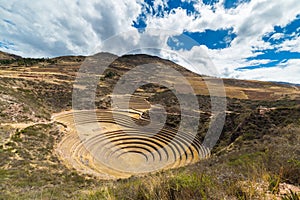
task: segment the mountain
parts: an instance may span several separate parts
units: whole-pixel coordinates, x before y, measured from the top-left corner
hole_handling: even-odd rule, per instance
[[[300,87],[296,85],[267,82],[230,79],[222,79],[196,74],[170,61],[153,56],[138,54],[119,57],[109,53],[100,53],[93,56],[66,56],[49,59],[39,59],[23,58],[1,52],[0,79],[0,181],[1,197],[5,199],[32,199],[38,197],[45,199],[65,199],[69,198],[94,199],[247,199],[272,199],[297,195],[300,183],[300,106]],[[158,104],[164,106],[163,111]]]

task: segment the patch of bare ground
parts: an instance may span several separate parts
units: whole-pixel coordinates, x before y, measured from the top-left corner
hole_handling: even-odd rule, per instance
[[[194,89],[200,106],[195,112],[200,114],[197,140],[191,150],[180,159],[174,159],[172,150],[160,153],[163,162],[168,154],[171,161],[179,160],[162,171],[138,174],[124,173],[111,174],[111,169],[96,164],[97,160],[84,146],[95,147],[95,153],[99,152],[101,147],[97,143],[102,144],[97,134],[108,136],[121,147],[127,147],[123,142],[142,144],[149,147],[150,139],[136,140],[145,136],[139,135],[134,138],[124,138],[121,128],[136,133],[128,125],[128,117],[141,126],[149,120],[149,104],[162,104],[167,112],[166,128],[164,128],[163,136],[157,135],[151,147],[154,151],[155,161],[160,161],[157,147],[165,141],[167,136],[173,136],[178,128],[181,116],[178,100],[168,89],[158,84],[149,84],[141,87],[136,90],[129,106],[132,113],[124,119],[124,109],[121,114],[124,124],[119,125],[107,119],[102,129],[84,121],[84,130],[91,130],[95,133],[83,146],[80,134],[76,133],[70,112],[60,112],[72,109],[72,97],[73,83],[79,68],[86,57],[75,56],[46,59],[38,59],[22,58],[0,52],[0,199],[204,199],[277,199],[299,196],[300,174],[299,130],[300,124],[300,112],[299,108],[300,92],[299,87],[294,85],[255,81],[224,79],[227,105],[226,120],[219,141],[207,159],[201,159],[201,143],[209,127],[211,118],[210,96],[208,92],[207,83],[214,85],[216,81],[213,77],[199,76],[170,61],[147,55],[130,55],[121,57],[114,61],[100,78],[96,91],[95,106],[107,114],[111,108],[112,90],[122,75],[139,64],[154,63],[159,66],[166,65],[172,67],[185,76]],[[122,170],[137,167],[133,164],[154,161],[143,154],[147,149],[140,148],[139,153],[134,152],[117,154],[124,160],[133,160],[124,164]],[[53,116],[58,122],[51,121],[50,116],[54,113],[61,113]],[[175,84],[177,77],[172,77],[171,83]],[[117,166],[116,160],[106,159]],[[78,87],[83,91],[88,87]],[[194,127],[191,123],[188,127]]]

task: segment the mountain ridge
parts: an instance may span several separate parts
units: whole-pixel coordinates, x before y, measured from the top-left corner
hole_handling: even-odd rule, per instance
[[[100,52],[89,56],[75,55],[69,55],[59,56],[51,58],[42,57],[38,58],[31,58],[27,57],[25,58],[18,55],[8,53],[1,51],[0,52],[0,61],[6,61],[4,60],[11,61],[16,61],[21,59],[44,60],[55,61],[53,62],[62,61],[76,61],[80,62],[89,57],[92,57],[98,55],[105,54],[113,56],[118,56],[117,55],[107,52]],[[151,55],[145,54],[126,54],[119,57],[120,58],[143,57],[163,60],[168,63],[176,65],[188,70],[188,69],[184,67],[179,65],[174,62],[167,59],[162,58],[158,56]],[[228,80],[234,79],[236,80],[253,82],[257,81],[258,82],[263,82],[279,84],[284,85],[289,85],[293,86],[300,87],[300,84],[290,82],[276,81],[271,81],[251,80],[246,79],[226,78],[221,78],[219,79]],[[204,75],[202,74],[198,74],[202,76]]]

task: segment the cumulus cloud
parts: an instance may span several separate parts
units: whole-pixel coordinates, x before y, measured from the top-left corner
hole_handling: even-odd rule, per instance
[[[292,59],[284,63],[282,63],[277,66],[266,68],[260,68],[251,70],[237,71],[234,72],[230,75],[233,77],[242,79],[255,80],[272,81],[283,82],[287,82],[300,84],[299,78],[300,70],[300,59]]]
[[[282,44],[278,45],[277,48],[283,51],[297,52],[300,53],[300,36],[298,36],[294,37],[295,38],[289,40],[285,40]]]
[[[73,54],[89,54],[94,52],[97,46],[101,45],[102,41],[120,32],[133,29],[131,25],[133,20],[137,17],[141,9],[140,5],[136,2],[130,0],[118,1],[111,1],[105,0],[97,1],[93,0],[89,1],[58,0],[48,1],[33,1],[27,0],[21,1],[14,0],[1,3],[0,12],[1,19],[9,19],[15,26],[4,21],[1,22],[0,40],[6,39],[14,44],[13,51],[23,56],[53,56]]]
[[[39,57],[49,57],[61,55],[78,54],[86,55],[95,53],[99,51],[109,51],[119,55],[124,53],[139,52],[152,54],[164,57],[179,63],[196,72],[216,76],[266,80],[290,81],[300,83],[295,77],[299,77],[300,73],[297,69],[299,61],[298,59],[290,60],[277,66],[262,69],[244,70],[237,70],[238,68],[271,63],[274,59],[247,59],[254,58],[265,50],[271,49],[279,51],[300,52],[299,34],[278,44],[274,45],[262,39],[264,35],[274,31],[274,26],[284,27],[296,18],[300,13],[300,5],[297,0],[278,0],[274,1],[262,0],[254,0],[245,3],[241,3],[233,8],[227,10],[224,6],[224,0],[220,0],[212,5],[207,5],[199,1],[180,1],[193,3],[194,10],[192,14],[179,7],[173,8],[170,12],[168,0],[155,0],[153,6],[143,7],[146,3],[142,0],[136,0],[110,1],[106,0],[76,1],[71,0],[33,1],[26,0],[20,1],[12,0],[0,2],[0,50],[8,51],[22,56]],[[231,29],[236,36],[228,47],[221,49],[210,49],[203,45],[195,46],[189,50],[178,49],[174,50],[167,43],[169,37],[181,34],[185,31],[192,32],[203,32],[207,30],[219,30]],[[144,31],[139,31],[133,27],[133,22],[144,12],[144,21],[147,25]],[[272,34],[272,39],[278,40],[286,36],[281,33]],[[160,9],[169,9],[158,15],[153,14]],[[288,77],[276,76],[282,74]],[[138,51],[139,47],[144,49]],[[145,12],[148,8],[149,12]]]
[[[201,47],[202,51],[204,49],[212,62],[207,62],[208,58],[204,57],[200,58],[199,47],[195,47],[188,51],[179,50],[176,52],[189,61],[188,63],[173,55],[162,54],[164,57],[172,59],[177,62],[184,65],[194,71],[198,67],[199,71],[207,73],[211,75],[216,75],[216,70],[212,70],[212,64],[217,70],[219,76],[226,77],[245,77],[249,74],[250,70],[244,71],[235,71],[241,67],[272,63],[273,59],[252,60],[246,59],[263,53],[260,51],[277,48],[283,50],[294,52],[299,50],[299,38],[287,40],[279,46],[275,46],[267,42],[262,39],[265,34],[273,31],[274,26],[284,26],[294,20],[299,13],[300,5],[297,0],[292,0],[288,1],[282,0],[275,1],[257,0],[242,4],[233,9],[225,9],[223,5],[225,1],[220,1],[213,6],[214,8],[210,5],[206,5],[201,2],[194,4],[195,8],[201,15],[189,15],[185,10],[178,8],[175,9],[164,17],[148,16],[147,21],[148,27],[161,28],[168,29],[180,33],[184,31],[197,32],[203,32],[208,29],[213,30],[233,28],[233,31],[237,36],[228,48],[220,49],[209,49],[205,47]],[[284,34],[274,34],[272,37],[278,39],[284,37]],[[274,70],[276,75],[279,68],[271,68],[268,70]],[[248,76],[259,80],[260,76],[252,76]]]

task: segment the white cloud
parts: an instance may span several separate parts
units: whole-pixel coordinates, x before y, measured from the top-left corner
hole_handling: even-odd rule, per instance
[[[300,36],[296,37],[293,37],[295,38],[289,40],[285,40],[282,44],[278,45],[277,48],[283,51],[297,52],[300,53]]]
[[[283,38],[285,35],[282,33],[276,33],[271,36],[271,37],[273,40],[277,40]]]
[[[251,70],[239,71],[235,71],[232,75],[232,77],[243,79],[254,80],[272,81],[285,82],[300,84],[300,80],[298,75],[300,74],[300,59],[292,59],[284,63],[283,63],[275,67],[265,68],[260,68]]]
[[[253,53],[253,50],[260,50],[271,49],[273,48],[270,43],[264,42],[262,39],[263,35],[269,32],[272,32],[275,25],[280,26],[284,26],[293,20],[299,14],[300,6],[297,0],[291,0],[287,1],[283,0],[274,1],[256,0],[246,4],[241,4],[235,9],[226,10],[223,6],[223,1],[219,1],[219,3],[215,5],[215,10],[213,11],[210,6],[199,3],[195,7],[200,13],[201,17],[195,20],[194,17],[186,14],[185,10],[175,9],[175,13],[170,14],[164,18],[152,17],[149,16],[147,23],[151,27],[157,28],[162,27],[166,29],[175,30],[180,33],[184,31],[184,30],[194,32],[202,32],[206,29],[210,29],[215,30],[220,29],[224,29],[233,27],[237,37],[232,42],[229,48],[218,50],[207,49],[207,53],[217,68],[220,74],[226,71],[234,72],[234,69],[245,66],[252,65],[254,61],[247,61],[246,58],[250,57],[254,57],[260,53]],[[298,40],[297,39],[287,42],[281,47],[290,50],[295,50],[299,49]],[[190,60],[194,60],[193,56],[198,52],[195,47],[190,51],[197,51],[195,52],[188,52],[184,54],[186,56],[191,55],[186,59]],[[277,38],[282,37],[282,35],[273,35]],[[262,64],[266,63],[264,59]],[[183,54],[182,50],[180,53]]]
[[[275,25],[284,26],[293,20],[299,14],[300,6],[297,0],[278,0],[274,1],[262,0],[253,0],[248,3],[241,4],[234,9],[224,9],[222,0],[215,4],[212,11],[212,6],[206,5],[201,2],[195,4],[195,8],[200,14],[196,16],[187,14],[185,10],[178,8],[168,14],[166,12],[164,18],[148,15],[146,22],[148,26],[145,32],[141,34],[132,27],[132,23],[142,11],[141,0],[136,1],[128,0],[111,1],[107,0],[76,1],[70,0],[36,1],[23,0],[23,1],[12,0],[0,2],[0,41],[14,42],[15,46],[10,49],[10,53],[16,53],[23,56],[53,56],[71,54],[89,54],[104,50],[108,50],[118,54],[141,47],[162,48],[166,51],[153,52],[149,49],[145,49],[141,52],[155,54],[172,59],[188,67],[195,66],[194,71],[199,71],[213,75],[219,74],[228,77],[250,77],[258,79],[264,79],[256,73],[265,70],[276,70],[274,77],[281,67],[240,72],[235,70],[240,67],[259,64],[265,64],[272,61],[267,59],[250,61],[245,59],[259,55],[252,50],[261,50],[275,48],[271,44],[262,40],[262,36],[267,33],[272,32]],[[231,28],[237,36],[228,48],[215,50],[209,49],[205,46],[197,46],[188,51],[181,50],[168,54],[172,50],[167,44],[168,36],[180,35],[184,30],[194,32],[202,32],[207,29],[217,30]],[[299,36],[287,41],[277,47],[281,50],[300,52]],[[293,69],[295,73],[286,73],[288,77],[283,79],[293,80],[295,76],[300,76],[296,68],[298,60],[289,61],[283,71]],[[99,48],[104,40],[123,32],[115,41],[111,40],[105,47]],[[153,8],[158,10],[158,6],[167,6],[167,0],[156,0]],[[284,37],[280,33],[272,36],[275,40]],[[173,30],[168,32],[154,30],[156,29]],[[3,19],[12,21],[15,25],[7,23]],[[181,57],[175,56],[177,52]],[[216,66],[214,71],[211,66]]]
[[[17,26],[7,25],[3,21],[1,25],[0,40],[5,39],[15,44],[14,49],[19,50],[17,53],[23,56],[51,56],[71,54],[89,54],[104,40],[120,32],[133,29],[131,26],[132,20],[136,19],[141,10],[141,6],[136,2],[129,0],[121,1],[97,0],[87,1],[59,0],[47,1],[34,1],[26,0],[22,1],[12,0],[0,4],[0,19],[9,19]]]

